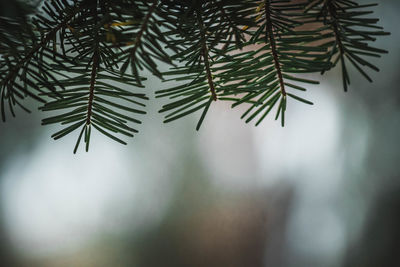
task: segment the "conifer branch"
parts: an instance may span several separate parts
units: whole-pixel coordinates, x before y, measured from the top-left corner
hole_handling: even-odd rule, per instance
[[[136,54],[137,50],[141,45],[142,38],[146,29],[147,29],[149,22],[149,21],[156,9],[157,5],[157,0],[154,0],[149,10],[142,22],[141,26],[134,41],[133,47],[131,48],[129,52],[129,56],[131,61],[131,64],[134,65],[136,60]]]
[[[130,51],[130,55],[132,58],[132,60],[134,60],[137,49],[139,47],[141,43],[141,39],[148,24],[151,17],[156,9],[157,5],[157,1],[155,0],[154,0],[143,21],[139,31],[135,39],[133,48]]]
[[[139,80],[132,76],[127,74],[123,76],[113,68],[116,54],[111,50],[106,37],[109,32],[100,27],[107,18],[107,24],[114,20],[110,15],[110,10],[98,6],[97,1],[83,9],[81,16],[89,18],[90,24],[79,29],[79,25],[74,26],[79,32],[79,36],[71,35],[71,37],[81,39],[77,46],[72,46],[69,51],[75,51],[70,57],[74,57],[75,66],[69,68],[68,72],[76,75],[60,81],[67,88],[60,92],[62,98],[57,98],[53,93],[46,96],[56,99],[47,103],[40,109],[47,111],[70,109],[61,114],[42,120],[43,124],[61,123],[70,125],[52,135],[53,139],[59,139],[81,127],[82,127],[74,149],[75,154],[83,137],[87,151],[89,147],[92,126],[102,134],[122,144],[127,143],[115,135],[120,134],[131,137],[138,131],[126,124],[130,122],[139,124],[142,122],[122,112],[145,114],[143,110],[129,107],[122,103],[116,103],[116,100],[133,104],[143,107],[145,105],[135,99],[147,100],[145,94],[140,94],[127,91],[112,83],[112,81],[121,82],[136,87],[140,87]]]
[[[207,79],[209,87],[213,100],[215,101],[217,100],[217,96],[215,88],[215,85],[213,80],[208,57],[209,57],[209,54],[207,46],[207,41],[204,27],[202,18],[200,12],[196,12],[200,29],[200,31],[202,46],[201,53],[204,61],[204,65],[206,72]]]
[[[195,130],[200,128],[213,101],[233,101],[232,107],[246,105],[247,109],[242,116],[246,123],[255,120],[257,126],[275,109],[275,119],[280,118],[283,127],[288,99],[299,101],[306,104],[313,104],[300,95],[306,88],[301,84],[318,84],[318,82],[301,77],[303,73],[324,73],[339,62],[342,66],[343,87],[346,91],[351,79],[346,64],[351,63],[368,81],[372,81],[363,67],[378,71],[378,67],[364,57],[379,57],[388,51],[371,46],[378,36],[388,35],[377,23],[378,19],[363,17],[372,13],[366,9],[376,5],[360,5],[354,0],[308,0],[306,5],[303,1],[279,0],[199,0],[193,1],[171,0],[44,0],[44,4],[36,11],[20,12],[18,18],[0,17],[0,97],[1,117],[5,120],[5,105],[9,105],[11,113],[14,117],[13,106],[19,106],[26,111],[22,101],[28,96],[45,103],[39,110],[57,113],[42,120],[42,124],[58,124],[63,127],[51,136],[56,140],[78,130],[79,134],[74,149],[75,154],[82,139],[88,151],[92,128],[104,135],[122,144],[127,144],[118,135],[132,137],[139,131],[129,124],[141,124],[140,120],[132,115],[146,114],[144,101],[149,99],[141,91],[143,87],[141,72],[147,69],[153,76],[174,82],[173,86],[155,91],[157,97],[169,98],[159,112],[166,112],[164,122],[170,122],[197,112],[201,113]],[[171,67],[168,71],[161,72],[158,65],[162,62]],[[130,66],[132,74],[125,72]]]
[[[97,0],[95,5],[93,9],[94,23],[94,30],[93,34],[94,38],[94,52],[92,58],[92,67],[90,79],[89,94],[88,102],[87,107],[88,105],[87,110],[86,125],[90,125],[91,123],[92,114],[92,110],[94,95],[97,72],[97,68],[99,67],[99,38],[98,31],[96,28],[98,19],[97,6]]]
[[[269,40],[269,42],[271,49],[272,56],[274,61],[274,65],[276,70],[280,85],[280,89],[283,96],[286,96],[286,94],[284,82],[282,74],[282,72],[277,51],[276,41],[275,40],[272,22],[271,16],[270,1],[271,0],[265,0],[265,4],[264,9],[265,9],[266,29],[267,31],[266,38],[268,38],[267,43]]]
[[[21,57],[13,68],[9,70],[8,74],[4,79],[1,84],[7,84],[10,79],[12,79],[24,64],[30,61],[35,54],[36,53],[41,49],[45,47],[50,41],[54,39],[56,33],[60,30],[62,26],[65,26],[65,23],[71,18],[67,18],[67,19],[53,29],[49,32],[46,35],[40,42],[40,43],[33,47],[28,53],[28,54],[23,57]]]
[[[330,0],[326,0],[325,3],[327,6],[328,14],[330,15],[331,19],[332,20],[331,25],[339,51],[340,60],[342,65],[342,69],[343,77],[342,76],[344,90],[347,91],[347,87],[350,82],[350,81],[347,75],[346,67],[344,58],[345,52],[344,45],[343,45],[340,32],[337,14],[336,12],[336,8],[334,5],[334,1]]]
[[[90,81],[89,94],[88,104],[87,113],[86,123],[88,126],[91,122],[92,110],[94,94],[96,78],[97,73],[97,69],[99,62],[99,56],[98,51],[96,48],[93,56],[92,68]]]
[[[56,60],[61,67],[62,65],[61,60],[67,60],[65,58],[53,51],[53,55],[49,56],[46,52],[49,52],[48,44],[56,38],[57,33],[61,30],[66,28],[69,21],[79,12],[79,8],[72,8],[66,16],[47,32],[43,36],[37,44],[31,39],[32,45],[31,49],[24,43],[17,43],[16,45],[23,47],[24,50],[27,49],[26,54],[19,52],[17,56],[13,50],[17,47],[9,47],[8,52],[10,53],[3,56],[7,61],[7,74],[1,80],[0,86],[1,94],[1,106],[2,120],[5,121],[4,98],[8,98],[10,110],[15,117],[12,107],[12,103],[17,104],[26,111],[29,111],[15,99],[14,94],[16,94],[21,99],[25,97],[17,91],[20,91],[38,101],[43,103],[47,102],[42,97],[31,91],[31,89],[40,93],[44,93],[42,86],[51,91],[56,93],[56,89],[53,84],[47,81],[49,79],[57,83],[57,79],[53,75],[50,66],[44,62],[45,59]],[[31,82],[26,79],[27,75],[28,74],[37,81],[41,83],[40,85]],[[18,84],[23,80],[24,84]],[[35,62],[31,62],[34,58]],[[17,40],[22,42],[24,40]],[[65,9],[69,8],[68,5]]]
[[[321,31],[329,29],[332,33],[321,33],[327,39],[326,46],[330,47],[328,61],[335,65],[340,61],[342,72],[343,87],[346,92],[351,81],[346,64],[347,59],[355,68],[362,75],[370,82],[373,81],[363,68],[364,66],[376,71],[380,71],[377,67],[364,58],[365,56],[378,57],[382,54],[387,53],[387,51],[369,46],[371,42],[375,41],[375,36],[387,35],[390,33],[384,32],[382,27],[375,25],[379,19],[367,18],[363,18],[364,15],[373,13],[364,9],[377,4],[360,5],[354,1],[350,0],[311,0],[307,10],[313,11],[317,22],[321,20],[326,27],[322,28]],[[335,41],[330,41],[331,38]],[[336,58],[333,57],[338,54]]]

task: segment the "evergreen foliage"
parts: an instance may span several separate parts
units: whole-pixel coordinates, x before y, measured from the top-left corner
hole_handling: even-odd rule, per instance
[[[167,82],[172,80],[172,86],[156,91],[156,97],[171,99],[159,110],[166,113],[164,122],[169,122],[198,111],[200,115],[196,130],[200,128],[210,106],[216,101],[231,101],[233,107],[246,104],[248,108],[242,117],[247,123],[255,119],[257,126],[275,108],[275,119],[280,118],[283,127],[288,98],[312,105],[300,92],[306,90],[306,85],[319,83],[302,77],[303,73],[325,72],[339,64],[342,70],[344,91],[350,83],[349,63],[368,80],[372,81],[365,69],[380,70],[367,58],[378,57],[387,51],[371,46],[377,36],[388,35],[377,25],[378,19],[370,18],[371,8],[376,4],[360,4],[350,0],[306,0],[302,1],[286,0],[197,0],[193,1],[175,0],[44,0],[30,4],[20,1],[0,0],[0,108],[3,122],[9,114],[15,116],[15,107],[28,111],[24,102],[26,98],[32,98],[44,104],[38,109],[51,113],[50,117],[43,119],[42,124],[62,124],[60,130],[52,135],[55,140],[76,131],[78,137],[74,154],[82,140],[88,149],[92,128],[125,145],[120,136],[133,136],[137,131],[136,126],[145,112],[143,108],[148,97],[143,92],[143,70],[147,70],[153,75]],[[158,69],[159,62],[167,63],[171,70],[163,72]]]

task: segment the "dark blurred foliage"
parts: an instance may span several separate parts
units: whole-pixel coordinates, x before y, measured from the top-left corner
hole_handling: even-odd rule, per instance
[[[361,102],[369,118],[370,128],[369,146],[365,163],[365,174],[359,184],[348,185],[357,188],[355,191],[367,199],[369,204],[365,223],[358,238],[349,242],[343,266],[350,267],[400,266],[400,169],[398,164],[400,159],[399,143],[398,139],[400,135],[400,94],[399,90],[400,78],[398,71],[400,61],[399,46],[400,35],[397,29],[399,22],[397,15],[400,11],[399,1],[393,0],[379,1],[378,13],[392,35],[381,42],[387,49],[391,51],[381,69],[379,84],[364,86],[356,79],[353,83],[353,89],[357,95],[357,101]],[[349,122],[348,129],[353,126]],[[353,140],[345,140],[347,144]],[[348,158],[350,166],[352,159]]]
[[[393,188],[389,188],[379,193],[371,207],[367,220],[368,222],[362,232],[360,239],[355,242],[355,244],[350,245],[346,257],[345,267],[367,267],[390,266],[400,266],[400,186]],[[399,179],[398,175],[392,179]]]

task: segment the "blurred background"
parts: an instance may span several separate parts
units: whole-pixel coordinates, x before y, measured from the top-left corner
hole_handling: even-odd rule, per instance
[[[381,73],[371,73],[374,83],[370,84],[352,69],[352,84],[348,93],[343,92],[339,67],[323,76],[310,76],[322,81],[320,86],[310,86],[306,98],[314,102],[314,107],[292,101],[288,106],[286,127],[270,118],[258,127],[247,125],[239,118],[243,110],[231,110],[227,102],[212,105],[200,131],[196,132],[195,127],[199,114],[165,125],[158,110],[162,103],[157,100],[149,102],[148,113],[140,128],[140,133],[125,147],[94,132],[90,152],[71,153],[77,137],[74,133],[57,142],[49,137],[58,127],[41,127],[42,113],[36,112],[30,115],[19,112],[16,118],[0,125],[0,266],[127,266],[150,267],[156,266],[283,267],[350,267],[400,266],[400,74],[399,24],[400,4],[397,0],[385,0],[375,9],[381,25],[393,35],[377,39],[377,46],[389,50],[390,54],[376,60]],[[149,95],[164,86],[156,79],[146,82]]]

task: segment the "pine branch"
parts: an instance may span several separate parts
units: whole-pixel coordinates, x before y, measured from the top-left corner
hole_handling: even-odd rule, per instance
[[[75,14],[73,13],[69,15],[64,19],[64,20],[48,32],[46,33],[44,38],[36,45],[32,48],[30,50],[27,55],[26,55],[18,60],[17,61],[15,66],[10,70],[9,69],[8,75],[3,79],[2,83],[6,84],[14,77],[21,67],[32,59],[34,55],[40,51],[41,49],[45,49],[45,48],[49,43],[51,41],[54,39],[56,34],[61,28],[66,27],[67,24],[72,18]]]
[[[201,115],[196,127],[198,131],[213,100],[216,101],[220,96],[224,99],[225,93],[220,81],[219,74],[213,70],[214,66],[219,64],[218,58],[224,57],[226,49],[226,45],[233,43],[239,46],[244,39],[243,32],[240,28],[248,24],[253,25],[248,17],[250,13],[249,9],[254,5],[246,1],[234,1],[217,0],[213,1],[201,1],[190,4],[184,4],[177,8],[176,17],[175,21],[170,20],[173,24],[178,25],[177,29],[171,31],[169,35],[175,35],[175,40],[168,42],[175,47],[180,47],[179,52],[172,57],[181,62],[185,62],[183,66],[173,68],[172,70],[163,74],[166,76],[177,76],[171,80],[178,81],[189,80],[186,84],[173,87],[168,89],[160,90],[156,92],[156,97],[169,97],[172,99],[179,98],[171,103],[164,105],[160,112],[171,112],[166,117],[165,122],[169,122],[203,109]],[[221,18],[227,19],[220,22]],[[221,9],[222,5],[226,9]]]
[[[130,137],[139,131],[127,125],[130,122],[139,124],[142,122],[124,113],[146,114],[143,110],[129,107],[121,101],[145,107],[143,103],[134,99],[144,100],[148,98],[143,94],[129,92],[110,82],[114,81],[137,87],[140,87],[139,81],[134,77],[127,74],[123,76],[114,68],[115,55],[112,51],[105,37],[109,32],[103,27],[105,20],[113,21],[112,10],[103,5],[95,4],[85,6],[79,16],[90,22],[81,28],[75,23],[81,19],[74,20],[74,29],[80,34],[68,36],[72,38],[78,38],[79,45],[71,47],[69,51],[75,51],[69,56],[73,58],[74,65],[69,67],[69,73],[74,75],[60,81],[66,89],[60,92],[61,98],[52,93],[45,95],[56,99],[47,103],[40,109],[44,111],[67,110],[60,114],[43,120],[42,125],[60,123],[69,125],[51,136],[55,139],[61,138],[81,127],[74,151],[76,153],[83,136],[87,152],[89,147],[92,126],[102,134],[122,144],[127,143],[115,135],[120,134]]]
[[[135,58],[136,52],[141,43],[141,39],[146,29],[150,19],[157,6],[157,2],[155,1],[154,0],[147,14],[142,23],[142,25],[135,39],[133,48],[130,51],[130,56],[132,59],[133,60]]]
[[[97,67],[99,63],[99,55],[97,49],[96,49],[93,56],[93,60],[92,67],[90,83],[89,92],[89,97],[88,104],[87,115],[86,124],[89,125],[91,124],[92,108],[93,104],[94,92],[96,79],[97,71]]]
[[[270,0],[264,0],[265,2],[265,16],[267,32],[266,37],[268,38],[267,42],[269,41],[271,47],[271,51],[276,71],[279,81],[280,85],[280,89],[283,96],[286,96],[285,86],[284,83],[280,64],[274,35],[271,14],[271,9]]]
[[[354,1],[346,0],[311,0],[308,9],[317,13],[317,21],[321,20],[327,28],[321,28],[321,32],[330,29],[330,33],[324,33],[323,35],[326,39],[326,46],[330,45],[329,58],[335,66],[339,60],[342,70],[343,87],[346,92],[350,83],[350,77],[346,63],[346,59],[358,70],[369,82],[373,81],[363,68],[364,66],[376,71],[380,71],[375,65],[362,58],[365,56],[380,57],[380,54],[384,54],[388,51],[369,46],[369,43],[376,40],[375,36],[379,36],[388,35],[389,33],[382,31],[383,28],[375,25],[379,20],[362,17],[373,12],[363,10],[369,7],[376,6],[376,4],[360,5]],[[333,38],[335,42],[328,41]],[[366,28],[370,30],[360,29]]]
[[[265,0],[257,7],[257,29],[251,33],[252,37],[246,46],[261,46],[256,50],[248,48],[249,52],[233,54],[225,59],[220,63],[235,62],[218,69],[223,70],[222,74],[226,92],[234,96],[239,94],[239,98],[230,97],[235,102],[232,107],[242,104],[250,104],[250,108],[241,117],[247,117],[246,122],[253,120],[256,116],[261,115],[256,124],[257,126],[268,115],[274,106],[278,105],[275,119],[281,118],[281,124],[284,126],[287,96],[304,103],[311,104],[311,102],[293,94],[287,92],[287,87],[298,90],[305,91],[306,89],[288,81],[311,83],[312,84],[317,82],[293,76],[289,73],[303,73],[320,71],[327,68],[325,61],[326,55],[323,53],[327,48],[308,44],[315,40],[317,34],[313,31],[302,31],[298,29],[304,19],[300,16],[303,6],[299,4],[294,4],[281,0]]]
[[[343,73],[343,82],[344,90],[347,91],[347,85],[351,83],[348,76],[344,59],[345,52],[340,33],[336,11],[336,9],[332,1],[326,1],[327,8],[329,13],[332,18],[332,23],[331,25],[335,36],[335,40],[339,50]]]
[[[161,79],[162,75],[158,69],[155,59],[168,64],[172,64],[170,57],[162,48],[162,44],[168,44],[161,27],[166,27],[165,17],[161,10],[160,5],[157,0],[150,1],[138,1],[142,7],[143,10],[146,14],[140,24],[140,27],[135,34],[132,47],[122,52],[122,60],[126,59],[121,68],[121,72],[125,73],[129,64],[132,70],[132,74],[139,78],[139,69],[143,70],[143,67],[149,70],[151,73]]]
[[[199,12],[197,12],[197,17],[200,29],[200,34],[202,46],[201,53],[203,59],[204,65],[206,72],[207,79],[209,87],[213,100],[215,101],[217,100],[217,96],[213,79],[210,67],[209,58],[208,60],[209,54],[207,46],[207,39],[203,23],[202,18]]]
[[[27,95],[40,102],[45,103],[44,99],[35,93],[45,93],[41,87],[53,92],[57,91],[52,81],[58,85],[57,80],[51,67],[45,60],[56,62],[61,66],[63,66],[62,60],[68,60],[55,51],[51,51],[48,47],[50,42],[55,39],[56,35],[61,29],[65,28],[68,22],[75,16],[78,11],[77,9],[73,9],[68,6],[63,6],[63,12],[69,12],[49,30],[44,35],[38,43],[33,38],[32,47],[26,46],[24,39],[16,40],[15,45],[23,48],[23,52],[13,47],[2,48],[4,62],[0,63],[1,69],[6,68],[6,75],[1,77],[0,87],[1,93],[1,106],[2,120],[5,121],[5,110],[4,99],[8,100],[11,113],[15,116],[12,106],[16,104],[25,110],[29,112],[15,97],[16,96],[22,100]],[[32,81],[27,80],[28,75],[31,77]],[[22,86],[19,82],[23,82]]]
[[[300,83],[315,84],[319,82],[300,77],[304,73],[326,72],[341,61],[344,90],[350,85],[349,63],[368,80],[373,81],[364,68],[380,71],[378,67],[365,57],[379,57],[388,51],[371,46],[378,36],[388,35],[383,28],[377,25],[378,19],[365,17],[373,13],[369,10],[374,4],[361,5],[352,0],[314,0],[302,1],[280,0],[199,0],[193,1],[171,0],[45,0],[38,11],[35,7],[23,8],[14,16],[0,10],[0,105],[3,121],[7,104],[12,115],[15,116],[14,105],[28,111],[22,102],[27,96],[45,103],[39,110],[57,113],[42,120],[42,124],[59,124],[64,126],[51,136],[55,139],[59,139],[75,131],[79,131],[74,154],[82,141],[89,147],[92,128],[119,143],[126,144],[119,135],[131,137],[139,131],[129,125],[142,123],[132,115],[144,114],[146,95],[140,92],[144,78],[140,75],[145,70],[166,82],[174,81],[172,86],[156,91],[156,97],[168,99],[159,112],[166,113],[164,122],[170,122],[197,112],[201,112],[196,128],[200,128],[213,101],[231,101],[234,108],[245,104],[248,108],[242,116],[247,123],[256,119],[256,125],[260,124],[272,110],[276,110],[275,119],[281,118],[282,127],[285,122],[285,113],[289,99],[309,104],[313,104],[294,91],[307,91]],[[172,68],[162,73],[158,67],[162,61]],[[12,1],[12,6],[23,6],[20,2]],[[128,66],[132,72],[127,74]]]

